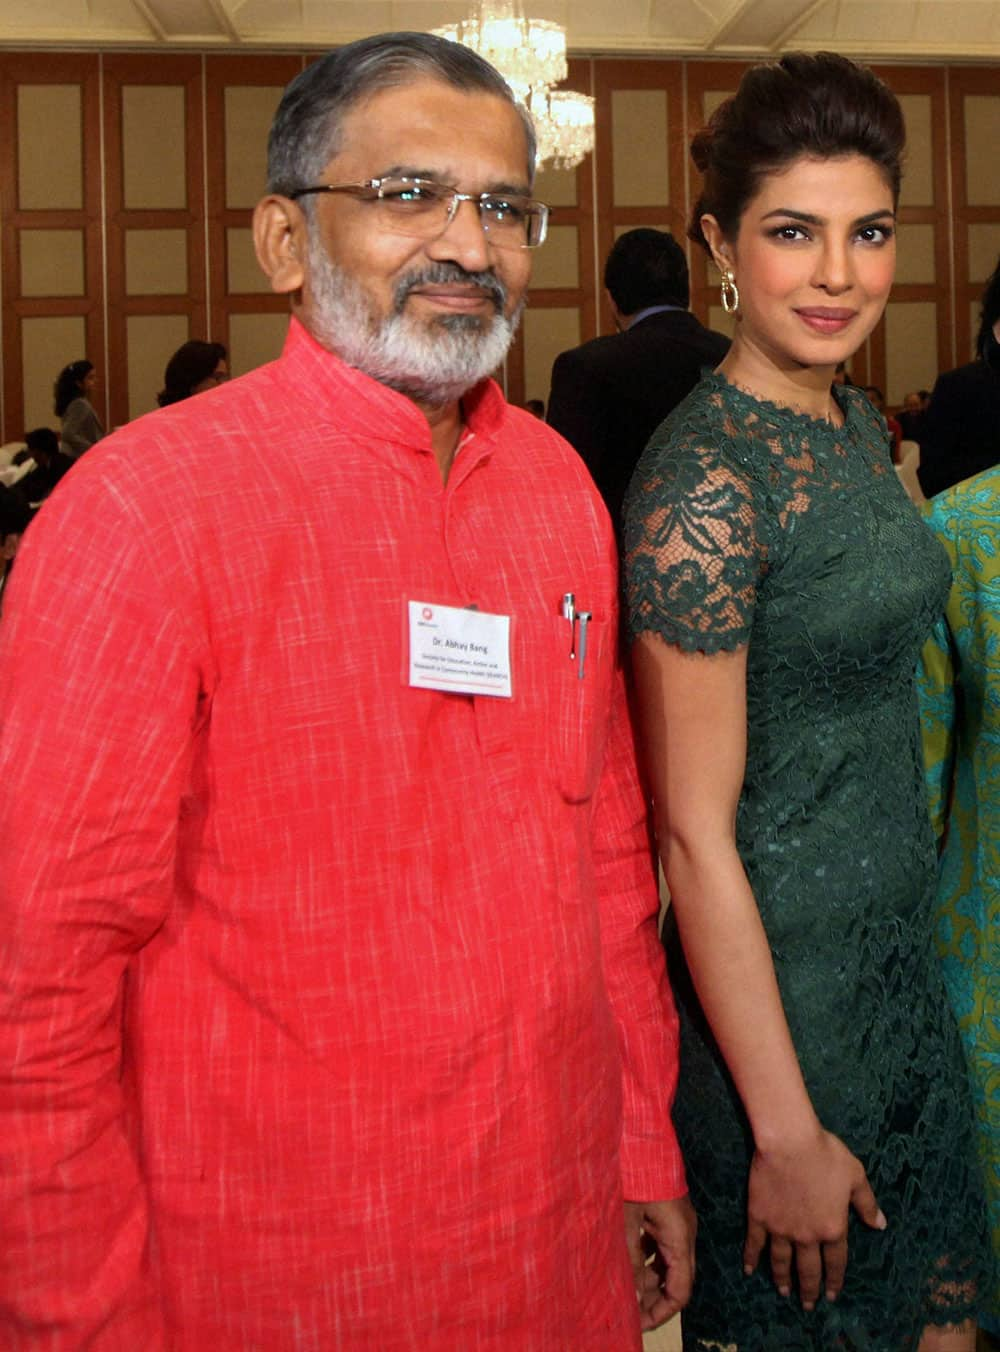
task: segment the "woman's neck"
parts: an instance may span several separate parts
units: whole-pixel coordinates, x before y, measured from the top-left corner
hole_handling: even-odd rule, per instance
[[[836,363],[818,366],[779,365],[771,357],[743,341],[738,336],[717,370],[733,384],[768,401],[837,425],[843,424],[843,416],[831,390]]]

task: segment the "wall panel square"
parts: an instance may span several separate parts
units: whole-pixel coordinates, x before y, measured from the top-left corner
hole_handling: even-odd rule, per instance
[[[580,283],[578,230],[576,226],[551,226],[545,244],[533,254],[531,285],[533,289],[556,288],[577,288]]]
[[[156,395],[162,389],[164,369],[171,355],[190,337],[188,316],[183,314],[169,315],[131,315],[126,318],[125,327],[127,350],[128,404],[130,420],[157,408]]]
[[[81,229],[38,229],[24,228],[18,232],[21,272],[21,294],[25,297],[82,297],[85,291],[84,235]]]
[[[580,317],[577,308],[559,307],[526,311],[523,322],[524,334],[524,399],[538,398],[547,401],[550,389],[552,368],[555,358],[562,352],[579,345],[581,340]]]
[[[900,224],[897,228],[897,256],[895,280],[899,284],[934,284],[936,280],[935,249],[935,227],[929,224]]]
[[[183,229],[125,229],[125,287],[127,296],[160,295],[185,295],[188,289],[187,231]]]
[[[967,95],[964,100],[964,111],[966,146],[966,170],[967,204],[972,205],[1000,205],[1000,173],[996,172],[1000,142],[1000,95]]]
[[[933,105],[931,96],[922,94],[898,94],[903,111],[907,130],[906,158],[900,197],[900,206],[931,206],[935,203],[932,122]]]
[[[885,312],[885,336],[886,400],[889,405],[900,405],[907,392],[922,388],[931,388],[939,370],[937,334],[937,306],[932,302],[890,302]]]
[[[184,209],[187,205],[186,165],[185,92],[184,86],[126,85],[122,90],[122,152],[123,204],[126,209]]]
[[[85,323],[82,316],[61,316],[22,319],[21,330],[24,428],[16,429],[16,435],[38,426],[60,427],[53,408],[53,387],[60,370],[70,363],[88,356],[95,361],[93,354],[87,353]]]
[[[240,375],[278,358],[281,354],[287,332],[289,320],[287,313],[232,314],[229,318],[229,337],[230,369],[234,375]]]
[[[668,117],[667,96],[664,90],[614,89],[611,100],[612,138],[613,201],[616,207],[661,205],[670,202],[671,190],[668,157]]]
[[[252,208],[264,193],[266,185],[267,142],[270,126],[284,86],[246,86],[230,85],[224,91],[225,203],[227,208]]]
[[[533,196],[551,207],[566,206],[576,206],[578,199],[576,170],[563,170],[546,167],[537,172],[532,192]]]
[[[247,227],[230,227],[226,229],[227,287],[229,294],[270,294],[270,285],[256,258],[251,229]]]
[[[21,210],[46,209],[81,209],[84,202],[83,179],[83,136],[82,91],[80,85],[23,85],[17,89],[18,201]]]
[[[970,224],[968,230],[969,282],[984,284],[1000,263],[1000,221]]]

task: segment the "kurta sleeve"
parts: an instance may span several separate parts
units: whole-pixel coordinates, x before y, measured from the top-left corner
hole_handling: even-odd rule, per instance
[[[623,1102],[622,1173],[625,1198],[637,1201],[670,1200],[687,1192],[683,1162],[670,1117],[678,1075],[678,1021],[658,934],[658,894],[646,803],[638,781],[635,751],[622,673],[616,670],[606,758],[594,810],[593,836],[605,977],[620,1037],[623,1065]]]
[[[169,905],[181,797],[199,700],[200,677],[191,639],[165,593],[166,553],[158,558],[145,529],[104,479],[83,469],[43,509],[27,533],[8,592],[0,638],[0,1186],[0,1342],[8,1348],[154,1352],[165,1345],[156,1291],[146,1270],[147,1203],[127,1116],[121,1028],[129,961],[162,924]]]

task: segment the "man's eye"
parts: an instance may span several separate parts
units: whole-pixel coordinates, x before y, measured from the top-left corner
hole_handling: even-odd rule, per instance
[[[488,198],[484,204],[486,212],[497,221],[506,221],[512,223],[521,221],[525,218],[526,210],[523,202],[502,198]]]
[[[441,190],[431,185],[425,184],[410,183],[383,187],[381,195],[382,200],[392,205],[403,207],[429,206],[439,201],[441,197]]]

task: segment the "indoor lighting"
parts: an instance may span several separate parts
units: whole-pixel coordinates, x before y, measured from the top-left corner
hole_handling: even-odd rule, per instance
[[[499,70],[519,100],[528,108],[535,126],[538,143],[538,167],[549,163],[558,170],[576,167],[594,147],[594,99],[576,91],[553,90],[552,86],[567,77],[565,30],[557,24],[526,17],[520,0],[480,0],[473,14],[465,20],[434,30],[435,34],[471,48]]]

